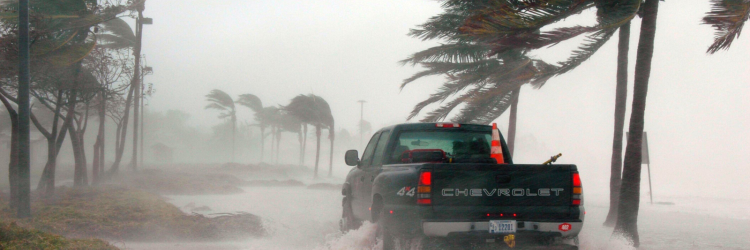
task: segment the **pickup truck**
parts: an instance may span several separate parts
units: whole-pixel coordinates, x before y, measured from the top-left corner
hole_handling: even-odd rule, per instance
[[[581,230],[585,214],[581,182],[576,165],[514,164],[504,139],[500,136],[499,143],[492,143],[494,131],[496,137],[501,132],[491,126],[481,125],[442,123],[415,123],[397,125],[384,128],[375,133],[367,145],[361,158],[356,150],[347,151],[345,157],[346,165],[355,166],[348,174],[342,189],[343,199],[343,211],[340,223],[342,231],[357,229],[365,220],[378,224],[378,237],[383,240],[383,250],[395,249],[397,242],[415,239],[436,239],[448,243],[496,244],[514,247],[516,243],[541,242],[549,245],[569,239],[577,244],[577,236]],[[502,147],[501,159],[491,157],[493,144]]]

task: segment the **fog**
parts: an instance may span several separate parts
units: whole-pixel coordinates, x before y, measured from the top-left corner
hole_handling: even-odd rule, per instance
[[[145,13],[156,21],[144,30],[144,53],[156,72],[146,78],[146,83],[154,83],[156,92],[146,108],[150,111],[179,110],[191,115],[187,122],[204,132],[220,122],[215,111],[202,109],[206,105],[203,96],[213,89],[221,89],[232,95],[251,93],[259,96],[265,105],[286,105],[295,95],[313,93],[326,99],[330,103],[337,126],[356,134],[360,113],[358,100],[366,100],[364,116],[376,130],[384,126],[403,122],[415,104],[424,99],[442,83],[442,76],[423,79],[400,90],[400,82],[420,69],[415,67],[398,65],[398,61],[417,51],[436,45],[433,41],[425,42],[406,36],[407,31],[441,11],[440,3],[435,1],[383,1],[369,2],[327,1],[304,2],[292,1],[162,1],[150,2]],[[749,119],[750,68],[746,56],[750,50],[750,44],[741,39],[729,50],[710,55],[704,52],[714,37],[710,26],[700,24],[700,19],[709,9],[709,3],[702,1],[682,1],[661,3],[646,114],[646,127],[649,137],[655,193],[663,195],[737,198],[737,194],[750,192],[744,181],[750,178],[750,170],[743,159],[750,140]],[[608,191],[615,84],[616,42],[613,38],[593,57],[571,73],[552,79],[541,89],[523,88],[519,106],[517,162],[544,162],[551,154],[564,153],[560,162],[578,164],[591,190]],[[563,60],[576,43],[565,43],[551,48],[539,57]],[[630,55],[635,58],[640,18],[633,20]],[[252,121],[252,111],[241,108],[238,112],[239,120]],[[337,161],[336,172],[341,178],[349,169]],[[496,121],[504,130],[507,126],[507,114]],[[633,72],[635,59],[631,59],[629,72]],[[258,161],[247,157],[244,162]]]
[[[405,120],[412,108],[435,91],[446,80],[442,77],[423,78],[400,89],[401,82],[421,69],[397,62],[416,52],[440,44],[407,36],[408,31],[442,11],[440,2],[427,0],[325,1],[149,0],[143,15],[153,18],[155,24],[144,27],[143,46],[145,61],[155,72],[145,77],[145,84],[152,84],[156,92],[147,98],[145,121],[145,170],[212,172],[219,166],[231,166],[231,130],[216,110],[206,109],[206,94],[217,88],[236,98],[242,94],[255,94],[267,106],[287,105],[298,94],[314,94],[328,101],[337,127],[332,176],[313,180],[311,171],[315,163],[315,129],[308,130],[304,168],[293,174],[258,173],[237,176],[243,180],[296,180],[307,186],[318,183],[341,184],[351,168],[344,163],[344,152],[349,149],[365,150],[359,138],[360,100],[365,100],[363,117],[373,128],[364,135],[365,142],[378,129],[399,123],[414,122],[436,106],[429,106],[416,119]],[[645,116],[654,202],[671,202],[672,206],[648,205],[649,183],[645,164],[641,181],[641,238],[646,249],[707,249],[710,241],[719,241],[712,249],[748,249],[742,239],[749,233],[747,212],[750,208],[750,164],[746,163],[750,145],[750,43],[745,35],[734,42],[730,50],[707,55],[706,50],[713,41],[713,29],[700,21],[711,6],[707,0],[660,1],[654,54]],[[612,241],[601,225],[607,213],[614,114],[617,45],[616,34],[599,52],[572,72],[551,79],[539,90],[526,85],[521,89],[514,162],[539,164],[558,152],[563,154],[557,164],[577,164],[586,191],[589,220],[581,237],[582,249],[625,249],[624,243]],[[315,190],[286,187],[242,187],[241,193],[226,195],[165,195],[169,202],[189,213],[188,204],[211,207],[211,213],[249,212],[261,217],[270,237],[214,243],[150,243],[114,241],[117,246],[132,249],[370,249],[379,247],[374,238],[374,225],[368,224],[344,236],[337,230],[341,212],[340,190]],[[298,164],[299,146],[297,134],[284,132],[278,155],[272,155],[268,140],[261,164],[260,134],[251,109],[237,106],[238,128],[234,165],[283,165],[287,167]],[[628,102],[625,131],[628,127],[640,18],[634,18],[631,28]],[[531,57],[560,61],[567,58],[579,39],[539,51]],[[72,151],[67,140],[58,160],[61,186],[72,183]],[[46,160],[46,143],[33,148],[32,185],[36,183]],[[329,149],[328,130],[322,132],[320,176],[328,175]],[[697,216],[710,216],[696,221],[709,229],[687,231],[678,224]],[[593,9],[563,23],[593,23],[596,13]],[[89,129],[86,134],[86,154],[92,156],[97,130]],[[106,142],[106,169],[113,163],[114,136]],[[174,150],[169,161],[153,149],[158,143]],[[128,132],[123,168],[130,160],[132,131]],[[507,134],[508,111],[494,122]],[[8,165],[7,144],[0,148],[0,165]],[[108,120],[107,134],[115,134],[114,125]],[[717,232],[719,225],[730,225],[726,231]],[[6,190],[6,178],[1,179],[2,190]],[[0,174],[7,177],[7,168],[2,168]],[[92,129],[99,122],[92,118]]]

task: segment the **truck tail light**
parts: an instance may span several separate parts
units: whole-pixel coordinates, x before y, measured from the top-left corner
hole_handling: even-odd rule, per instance
[[[582,205],[582,199],[581,201],[583,191],[582,190],[582,184],[579,173],[575,172],[572,175],[572,182],[573,186],[572,191],[572,205],[574,206],[578,206]]]
[[[417,191],[417,204],[422,205],[432,205],[431,198],[431,185],[432,181],[431,172],[427,171],[422,171],[419,176],[419,181]]]

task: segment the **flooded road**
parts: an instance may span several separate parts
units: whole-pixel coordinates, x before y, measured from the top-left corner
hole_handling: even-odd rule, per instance
[[[212,211],[200,212],[204,214],[236,212],[241,211],[261,216],[270,235],[262,238],[228,242],[123,243],[115,243],[125,249],[145,250],[158,249],[216,249],[220,250],[239,249],[303,249],[307,250],[330,249],[379,249],[374,239],[375,229],[374,225],[366,224],[358,230],[342,235],[338,231],[338,221],[341,211],[341,192],[335,189],[315,190],[299,187],[260,187],[244,188],[245,193],[230,195],[168,196],[170,202],[180,207],[190,204],[196,207],[207,206]],[[675,205],[649,205],[646,196],[641,205],[639,224],[642,249],[750,249],[750,240],[746,240],[750,232],[750,220],[747,213],[750,204],[749,200],[709,200],[697,198],[663,198],[675,203]],[[601,226],[606,216],[608,203],[605,195],[587,194],[586,201],[587,215],[584,228],[580,237],[580,249],[630,249],[622,242],[611,238],[611,229]],[[338,183],[338,180],[324,180],[331,183]],[[306,183],[316,183],[310,180],[302,180]]]

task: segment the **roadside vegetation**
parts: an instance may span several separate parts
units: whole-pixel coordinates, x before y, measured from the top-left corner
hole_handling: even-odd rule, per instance
[[[0,249],[9,250],[44,249],[61,249],[84,250],[114,250],[119,249],[102,240],[96,239],[67,239],[61,236],[43,232],[39,230],[29,229],[19,226],[15,223],[8,223],[0,222]]]
[[[163,197],[144,191],[109,185],[96,188],[61,188],[56,191],[56,196],[50,199],[33,199],[32,206],[35,217],[20,219],[13,219],[13,212],[8,209],[5,200],[0,205],[6,209],[0,211],[1,223],[15,223],[20,226],[75,238],[88,238],[92,237],[118,241],[209,240],[215,240],[254,237],[265,235],[260,217],[249,214],[226,214],[210,217],[197,214],[187,214],[168,202]]]

